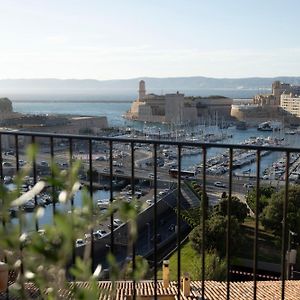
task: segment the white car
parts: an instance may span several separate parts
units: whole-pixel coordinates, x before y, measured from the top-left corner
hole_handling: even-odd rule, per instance
[[[82,239],[77,239],[75,245],[76,243],[76,247],[79,247],[85,245],[85,241]]]
[[[104,237],[103,236],[107,235],[107,231],[99,229],[99,230],[96,231],[96,233],[97,233],[102,236],[100,237]]]
[[[154,200],[150,199],[149,199],[145,201],[147,202],[146,203],[150,206],[154,204]]]
[[[97,231],[95,232],[93,232],[93,240],[98,240],[102,238],[102,235]]]
[[[219,181],[218,181],[214,183],[214,186],[224,188],[226,188],[226,185],[223,183]]]
[[[254,185],[251,183],[245,183],[243,186],[246,188],[254,188]]]
[[[119,219],[114,219],[113,221],[115,225],[116,223],[119,227],[122,223],[123,222]]]

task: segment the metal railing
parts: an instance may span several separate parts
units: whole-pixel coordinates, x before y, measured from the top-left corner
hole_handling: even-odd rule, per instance
[[[260,198],[261,171],[261,151],[279,152],[284,153],[286,158],[284,182],[285,191],[283,205],[281,261],[281,299],[284,299],[285,292],[286,270],[286,262],[285,257],[287,249],[287,236],[288,232],[287,223],[287,213],[289,181],[290,154],[300,152],[300,149],[277,146],[263,146],[210,143],[204,143],[169,141],[125,138],[105,137],[78,135],[1,131],[0,134],[0,176],[2,184],[4,179],[3,154],[4,148],[8,147],[13,149],[15,153],[15,169],[17,172],[20,168],[20,138],[24,139],[29,139],[32,143],[36,143],[39,139],[48,140],[49,153],[51,160],[55,161],[55,146],[58,141],[68,141],[69,165],[71,166],[73,161],[74,145],[79,141],[87,142],[88,154],[88,171],[90,175],[88,179],[88,183],[91,199],[93,196],[94,180],[92,175],[93,165],[93,146],[95,142],[104,142],[108,144],[109,167],[109,191],[110,202],[113,202],[114,183],[113,185],[114,174],[113,157],[114,145],[118,144],[129,145],[131,159],[129,176],[131,183],[131,190],[132,198],[135,194],[135,181],[136,177],[135,168],[135,145],[140,144],[152,147],[153,171],[154,204],[153,217],[153,233],[156,238],[158,234],[158,213],[157,209],[158,201],[158,150],[160,146],[172,146],[176,148],[177,154],[178,174],[181,174],[182,168],[182,149],[185,147],[191,147],[201,149],[201,154],[202,169],[198,178],[202,181],[202,187],[203,195],[206,195],[207,185],[207,153],[209,149],[221,149],[229,151],[228,190],[228,196],[227,215],[231,216],[231,206],[233,186],[233,159],[234,151],[240,149],[256,152],[256,187],[254,243],[253,248],[253,299],[256,299],[257,293],[258,251],[258,229],[259,223],[258,210]],[[180,278],[181,272],[181,242],[183,238],[181,230],[182,222],[180,218],[182,197],[181,188],[183,180],[181,176],[177,176],[177,201],[176,205],[177,211],[177,238],[176,242],[177,254],[177,285],[178,299],[180,299],[181,282]],[[230,292],[231,244],[230,240],[231,234],[231,218],[229,217],[227,223],[226,246],[226,263],[227,299],[230,299]],[[205,270],[205,228],[206,224],[205,216],[208,208],[206,201],[202,201],[202,216],[200,216],[202,229],[202,261],[201,259],[202,270]],[[155,237],[153,247],[153,266],[154,298],[157,299],[158,247],[157,242]],[[112,254],[115,250],[115,245],[114,218],[111,214],[110,221],[110,243],[109,248]],[[37,164],[35,156],[32,163],[34,184],[38,180]],[[201,291],[202,299],[205,299],[205,272],[202,272],[201,278]],[[94,241],[91,237],[91,244],[92,272],[95,268],[95,264]],[[134,269],[136,265],[136,245],[133,243],[132,254],[132,264]],[[53,198],[52,205],[53,215],[56,211],[56,202]],[[133,298],[136,298],[135,281],[133,284]],[[4,146],[4,139],[9,140],[10,146]],[[39,230],[40,226],[37,220],[34,229]],[[55,197],[54,186],[52,189],[52,198]],[[73,211],[74,203],[72,200],[71,205]],[[36,196],[34,202],[38,206]],[[75,249],[73,255],[73,262],[75,258]],[[20,222],[20,231],[22,231],[22,225]],[[21,267],[21,272],[25,271]],[[93,231],[90,236],[93,237]]]

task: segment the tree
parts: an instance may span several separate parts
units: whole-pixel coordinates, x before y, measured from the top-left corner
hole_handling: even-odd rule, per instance
[[[249,212],[249,210],[246,204],[242,202],[236,197],[232,197],[231,200],[231,216],[235,216],[239,223],[243,223]],[[214,207],[214,213],[224,216],[228,215],[227,214],[228,198],[227,196],[222,198],[220,202]]]
[[[214,214],[206,221],[205,246],[205,251],[211,251],[216,250],[220,257],[224,256],[226,252],[226,244],[227,222],[227,217],[218,214]],[[230,243],[233,250],[237,250],[239,244],[241,244],[242,237],[240,227],[238,220],[233,216],[231,219],[231,239]],[[200,253],[202,249],[202,225],[197,225],[190,234],[190,239],[192,243],[193,248]]]
[[[259,211],[259,214],[261,214],[263,210],[268,204],[270,199],[275,192],[275,188],[271,186],[263,186],[261,187],[260,188],[260,194],[258,207]],[[246,199],[247,203],[253,212],[255,213],[256,211],[255,202],[256,204],[256,189],[252,189],[254,190],[249,191],[247,195],[246,194]]]
[[[283,189],[278,193],[274,193],[269,201],[267,206],[264,208],[261,219],[262,224],[265,228],[273,231],[275,235],[281,237],[283,214],[283,206],[285,194],[285,190]],[[299,240],[300,230],[300,186],[289,186],[288,199],[287,224],[288,229],[297,233]]]
[[[221,281],[226,279],[226,261],[218,256],[218,253],[214,250],[205,253],[205,279],[208,280],[214,280]],[[191,269],[194,278],[196,278],[193,280],[198,280],[202,278],[202,265],[199,260],[201,256],[200,255],[196,260],[195,257],[192,261],[192,271]]]

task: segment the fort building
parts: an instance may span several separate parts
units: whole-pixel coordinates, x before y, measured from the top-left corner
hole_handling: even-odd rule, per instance
[[[231,116],[235,118],[239,121],[246,122],[250,126],[255,126],[259,123],[264,122],[270,120],[277,120],[283,122],[288,125],[300,125],[300,119],[298,119],[295,113],[292,113],[291,106],[287,104],[288,100],[284,100],[285,105],[282,105],[282,95],[286,95],[287,99],[291,93],[293,95],[297,94],[300,95],[300,86],[292,85],[286,83],[282,83],[278,81],[274,81],[272,85],[272,94],[261,94],[255,95],[251,104],[232,105],[231,112]]]
[[[230,118],[230,111],[232,103],[232,99],[221,96],[197,97],[188,97],[179,92],[162,95],[157,95],[152,93],[146,94],[145,81],[141,80],[139,83],[138,99],[133,102],[129,111],[123,116],[128,119],[149,122],[155,122],[172,124],[193,123],[198,122],[199,118],[204,116],[206,117],[213,116],[217,113],[225,118]]]
[[[7,98],[0,98],[0,127],[5,128],[9,128],[13,130],[22,130],[40,132],[58,133],[79,134],[99,134],[103,128],[104,129],[108,127],[107,119],[106,116],[88,116],[45,114],[40,115],[30,114],[23,114],[14,112],[13,109],[12,102]]]

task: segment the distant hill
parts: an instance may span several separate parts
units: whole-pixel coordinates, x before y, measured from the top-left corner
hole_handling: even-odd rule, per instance
[[[145,79],[147,92],[153,92],[158,94],[178,91],[183,92],[188,95],[201,96],[206,96],[212,94],[222,95],[232,97],[251,97],[259,92],[265,92],[270,90],[272,82],[276,80],[293,84],[300,84],[300,77],[285,77],[263,78],[256,77],[250,78],[212,78],[200,77],[184,77],[162,78],[144,77],[140,78],[116,80],[99,80],[83,79],[85,80],[69,79],[64,80],[58,79],[4,79],[0,80],[0,97],[9,97],[13,100],[30,100],[45,99],[49,100],[64,99],[68,100],[73,99],[90,100],[94,101],[99,100],[121,100],[134,98],[137,94],[139,80]]]

